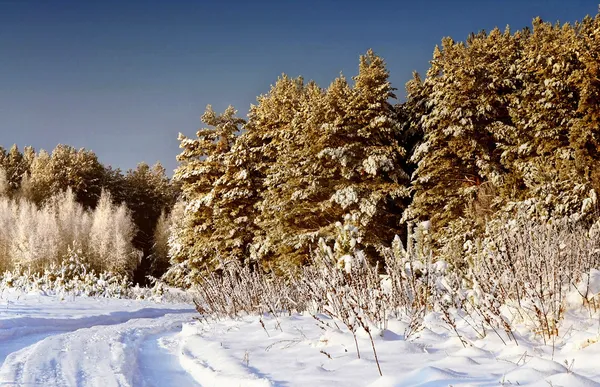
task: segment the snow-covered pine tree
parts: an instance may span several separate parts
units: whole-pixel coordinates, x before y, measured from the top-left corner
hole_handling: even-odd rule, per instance
[[[578,58],[581,62],[582,69],[572,75],[576,84],[579,95],[578,113],[574,121],[570,135],[570,143],[574,149],[577,168],[587,177],[591,180],[592,185],[596,192],[600,192],[600,168],[597,161],[600,157],[600,24],[600,12],[594,17],[587,17],[581,22],[576,24]]]
[[[248,122],[245,126],[246,131],[240,138],[236,147],[248,165],[242,165],[232,159],[234,168],[229,171],[233,174],[242,173],[247,176],[239,181],[244,189],[240,210],[245,214],[243,220],[252,220],[257,227],[252,228],[254,233],[249,250],[252,262],[257,262],[268,268],[280,257],[278,250],[281,245],[282,236],[280,228],[269,228],[272,224],[271,209],[276,200],[272,200],[273,190],[285,182],[284,171],[277,167],[297,145],[294,141],[292,124],[296,118],[305,88],[304,81],[301,77],[293,79],[284,74],[271,87],[269,92],[258,97],[256,105],[252,105],[248,117]],[[256,211],[249,207],[253,201]]]
[[[38,204],[41,204],[45,199],[49,197],[52,190],[52,174],[51,155],[42,149],[38,152],[31,165],[29,177],[23,181],[22,192],[22,196],[28,200]]]
[[[213,202],[214,219],[213,232],[210,243],[224,262],[236,261],[251,264],[256,264],[250,257],[253,242],[261,233],[256,221],[258,210],[256,206],[259,201],[264,176],[259,169],[262,162],[259,152],[253,152],[262,145],[262,138],[256,134],[254,128],[246,125],[244,134],[239,137],[229,152],[224,155],[225,171],[221,177],[215,182]]]
[[[16,144],[14,144],[3,159],[3,166],[6,172],[6,176],[10,187],[9,194],[12,195],[18,191],[23,177],[28,171],[28,166],[29,160],[24,158],[24,156],[21,152]],[[25,147],[29,154],[32,150],[30,147]]]
[[[316,241],[315,237],[321,228],[330,223],[323,221],[325,215],[316,204],[326,198],[314,196],[328,184],[320,179],[317,152],[315,147],[320,143],[325,114],[324,92],[315,82],[310,82],[302,88],[291,85],[291,90],[297,103],[288,107],[291,120],[281,127],[277,136],[285,141],[280,141],[276,159],[269,167],[265,180],[265,189],[262,195],[263,199],[260,206],[260,226],[265,232],[272,252],[273,264],[280,269],[289,270],[299,266],[306,261],[309,253],[309,244]]]
[[[593,138],[594,126],[582,125],[574,132],[576,125],[582,123],[581,116],[585,115],[586,109],[580,103],[580,95],[585,92],[577,81],[585,71],[585,66],[580,60],[582,48],[578,43],[584,34],[579,33],[573,26],[546,23],[538,18],[533,21],[533,30],[522,43],[522,56],[512,64],[516,74],[522,85],[520,91],[513,94],[511,104],[511,115],[515,130],[509,138],[498,135],[499,141],[504,142],[503,162],[522,183],[517,197],[512,197],[525,205],[524,199],[529,199],[526,210],[544,219],[558,218],[579,213],[586,198],[595,201],[595,196],[589,178],[583,173],[585,164],[576,160],[576,149],[594,149],[588,140]],[[589,215],[591,206],[584,211]]]
[[[98,160],[96,155],[91,151],[84,149],[77,150],[70,146],[59,144],[50,155],[42,149],[36,156],[31,158],[30,173],[26,181],[23,194],[28,198],[38,204],[42,204],[46,200],[70,187],[79,202],[87,208],[94,208],[100,197],[104,180],[105,168]]]
[[[335,101],[337,96],[344,96],[347,92],[343,79],[335,82],[328,91],[332,102],[331,117],[323,132],[323,148],[318,155],[337,177],[334,181],[328,202],[319,203],[322,210],[335,212],[340,221],[346,213],[357,217],[362,227],[363,243],[372,253],[381,246],[389,245],[395,235],[404,233],[400,221],[409,198],[409,177],[404,169],[406,152],[400,142],[402,125],[398,120],[398,115],[389,101],[395,97],[384,60],[371,50],[360,57],[359,72],[353,79],[355,83],[346,102],[342,100]]]
[[[399,121],[402,125],[401,136],[401,141],[405,148],[407,153],[405,170],[412,175],[417,166],[410,159],[410,155],[414,154],[419,145],[423,142],[424,132],[423,126],[420,118],[429,113],[431,107],[428,103],[428,93],[425,89],[421,76],[417,72],[413,72],[413,76],[411,80],[407,82],[405,86],[406,92],[406,100],[395,106]]]
[[[215,268],[218,264],[219,257],[209,243],[214,230],[213,203],[214,195],[213,188],[215,183],[224,173],[226,168],[224,157],[231,148],[236,139],[236,135],[244,121],[236,116],[236,111],[232,106],[228,107],[223,114],[217,115],[209,104],[202,118],[202,122],[212,128],[200,129],[197,133],[197,138],[191,139],[180,134],[179,138],[182,151],[178,156],[179,166],[174,173],[174,179],[181,187],[183,198],[186,204],[182,228],[169,239],[171,260],[174,265],[185,263],[192,277],[198,276],[203,270]]]
[[[312,82],[302,88],[285,78],[278,83],[275,95],[288,97],[270,101],[267,117],[280,118],[275,126],[268,146],[276,149],[273,160],[266,172],[258,222],[265,234],[259,246],[264,253],[262,258],[281,268],[297,266],[308,259],[310,245],[316,243],[320,237],[333,237],[335,233],[334,225],[348,213],[356,215],[364,226],[366,244],[374,252],[376,247],[390,243],[395,233],[401,233],[400,219],[408,197],[408,176],[402,168],[405,151],[399,143],[400,127],[395,110],[388,100],[394,97],[384,62],[370,50],[360,61],[359,73],[353,89],[342,75],[325,91]]]
[[[443,39],[441,48],[436,47],[426,79],[423,84],[411,98],[426,99],[426,107],[420,120],[424,134],[424,140],[415,150],[411,160],[418,166],[413,175],[414,197],[406,218],[417,220],[431,220],[436,241],[446,244],[443,235],[447,230],[450,234],[446,237],[462,236],[472,231],[478,221],[483,221],[493,213],[494,200],[502,196],[501,191],[506,187],[508,172],[501,163],[501,146],[496,139],[497,133],[510,131],[513,125],[509,109],[510,97],[520,86],[512,65],[521,53],[507,28],[505,32],[495,29],[489,33],[472,34],[466,43],[458,43],[450,38]],[[447,227],[450,223],[466,217],[471,221],[462,232]]]

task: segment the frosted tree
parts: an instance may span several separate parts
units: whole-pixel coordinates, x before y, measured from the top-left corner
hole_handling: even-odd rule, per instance
[[[111,253],[113,235],[112,234],[113,228],[112,219],[112,214],[113,208],[110,194],[104,191],[93,213],[92,224],[90,232],[90,240],[91,266],[100,271],[106,270],[108,266]]]
[[[63,257],[66,256],[70,250],[79,249],[85,252],[89,252],[89,239],[92,223],[90,212],[85,210],[83,206],[76,201],[75,195],[69,187],[67,190],[61,193],[55,195],[44,205],[54,211],[57,221],[57,225],[60,236],[59,256]]]
[[[14,229],[16,225],[13,213],[13,209],[12,202],[5,196],[0,195],[0,271],[2,272],[10,268],[12,264],[11,245],[14,238]]]
[[[14,207],[16,224],[10,249],[12,261],[16,265],[30,268],[35,271],[38,271],[52,263],[57,263],[59,259],[59,244],[60,238],[56,221],[54,214],[49,208],[38,209],[34,204],[22,199]]]
[[[129,210],[124,204],[122,204],[113,209],[113,221],[114,233],[112,257],[109,262],[107,270],[119,273],[126,273],[132,275],[137,266],[139,265],[141,257],[141,252],[135,249],[132,244],[136,229]]]
[[[172,220],[170,216],[172,214],[167,215],[163,210],[157,221],[153,236],[153,242],[150,260],[151,264],[148,273],[155,277],[160,277],[169,269],[169,247],[168,243],[169,239]]]
[[[133,247],[132,242],[135,231],[135,226],[131,218],[130,212],[123,204],[119,205],[112,204],[111,196],[107,191],[103,191],[97,206],[93,211],[89,247],[91,258],[90,263],[92,267],[98,271],[111,271],[131,275],[139,262],[140,256],[140,252]]]

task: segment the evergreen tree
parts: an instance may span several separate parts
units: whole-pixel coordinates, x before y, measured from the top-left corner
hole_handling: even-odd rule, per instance
[[[413,176],[414,197],[406,218],[420,220],[431,220],[436,238],[440,242],[441,233],[448,231],[449,238],[465,234],[468,230],[445,229],[452,221],[467,216],[468,209],[474,209],[472,220],[483,220],[491,215],[494,202],[487,199],[502,197],[502,190],[510,191],[516,184],[510,180],[510,173],[502,162],[503,152],[502,143],[497,140],[502,133],[514,131],[510,108],[511,97],[521,86],[513,65],[522,53],[520,40],[513,37],[508,29],[503,32],[495,28],[490,34],[483,32],[471,35],[465,44],[456,42],[450,38],[443,39],[441,48],[436,47],[426,79],[421,86],[412,85],[414,92],[410,95],[409,104],[421,105],[420,111],[422,115],[419,122],[425,138],[412,155],[412,161],[418,166]],[[469,224],[467,228],[472,229],[475,225]]]
[[[143,258],[134,275],[134,282],[146,284],[146,276],[150,274],[152,263],[152,250],[154,242],[155,227],[162,213],[169,211],[173,204],[174,198],[169,180],[165,173],[164,167],[159,163],[151,167],[144,163],[140,163],[135,170],[129,170],[124,177],[124,201],[131,212],[137,231],[133,241],[134,247],[143,252]]]
[[[41,204],[44,200],[50,196],[53,188],[52,179],[52,173],[51,156],[42,148],[32,162],[30,170],[30,176],[24,180],[22,190],[23,196],[34,203]]]
[[[237,140],[228,153],[223,156],[226,168],[224,173],[215,183],[213,190],[213,205],[214,217],[213,231],[210,243],[224,262],[235,261],[249,263],[252,253],[253,242],[261,233],[256,223],[257,213],[256,205],[259,201],[263,178],[257,168],[261,160],[254,158],[258,155],[250,150],[261,141],[253,132],[253,128],[246,126],[244,134]]]
[[[181,184],[182,195],[186,204],[183,222],[183,226],[172,237],[169,244],[172,263],[177,264],[185,264],[191,278],[198,276],[204,269],[218,267],[219,258],[209,242],[214,230],[213,212],[214,186],[216,182],[224,173],[226,168],[224,157],[231,148],[235,140],[239,128],[243,121],[235,116],[235,111],[233,107],[228,107],[223,114],[217,115],[209,104],[202,118],[202,122],[211,127],[199,130],[196,139],[190,139],[180,134],[179,138],[182,151],[178,157],[180,164],[175,172],[174,180]]]
[[[270,162],[266,170],[260,202],[258,224],[265,234],[258,244],[263,254],[262,261],[263,266],[274,266],[280,269],[297,266],[305,261],[308,251],[307,235],[320,231],[313,211],[306,207],[308,200],[310,185],[315,184],[310,175],[306,174],[307,167],[314,167],[315,155],[311,152],[312,142],[319,140],[314,135],[316,131],[315,127],[320,127],[323,122],[324,111],[322,102],[324,94],[322,89],[312,82],[305,86],[301,78],[294,80],[284,77],[277,82],[269,95],[270,101],[269,109],[274,109],[275,117],[287,117],[285,121],[281,120],[275,125],[271,125],[273,139],[267,146],[277,146],[276,157]]]
[[[360,58],[359,73],[354,77],[355,85],[349,107],[350,115],[349,119],[350,127],[356,128],[356,135],[352,134],[349,142],[343,145],[340,149],[349,150],[351,162],[347,164],[354,167],[350,184],[337,189],[336,196],[339,192],[343,196],[349,189],[358,194],[358,200],[351,207],[351,214],[356,214],[364,230],[363,245],[368,246],[388,245],[396,234],[402,234],[399,222],[409,196],[408,184],[409,176],[403,168],[406,151],[398,141],[401,136],[402,125],[399,121],[394,108],[389,101],[395,98],[394,91],[389,81],[389,73],[383,60],[370,50]]]
[[[31,172],[27,186],[27,195],[39,204],[56,194],[62,192],[69,186],[77,197],[77,201],[87,208],[94,208],[100,197],[105,170],[93,152],[83,149],[77,150],[70,146],[58,145],[53,151],[51,156],[42,150],[31,162]]]
[[[358,76],[354,77],[355,85],[352,89],[343,76],[335,80],[326,92],[313,83],[298,88],[291,82],[280,82],[275,85],[281,88],[270,96],[286,95],[279,104],[271,103],[268,108],[275,108],[278,125],[271,124],[268,128],[276,128],[268,145],[277,144],[275,157],[266,172],[258,223],[266,235],[260,244],[262,249],[270,252],[263,257],[281,267],[297,266],[307,260],[310,245],[322,237],[333,237],[335,222],[342,220],[347,213],[357,216],[365,230],[365,242],[374,256],[376,248],[390,243],[394,235],[401,232],[400,219],[408,197],[408,176],[402,168],[406,152],[398,142],[401,128],[395,109],[388,101],[394,96],[384,61],[371,51],[361,57]]]
[[[8,183],[9,188],[8,193],[9,195],[13,195],[19,190],[23,176],[27,174],[28,170],[28,161],[23,155],[15,143],[3,157],[3,165]],[[26,149],[30,151],[32,149],[26,146]]]
[[[600,29],[600,12],[594,18],[588,17],[576,25],[576,49],[577,56],[581,63],[581,70],[571,74],[578,92],[579,98],[576,115],[569,137],[569,141],[573,148],[577,167],[591,182],[596,192],[600,192],[600,169],[597,161],[600,157],[600,41],[599,37]]]

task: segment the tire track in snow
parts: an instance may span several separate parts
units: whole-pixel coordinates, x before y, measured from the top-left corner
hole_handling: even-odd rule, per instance
[[[161,317],[166,314],[179,313],[190,313],[193,309],[171,309],[149,308],[143,308],[133,311],[117,311],[105,314],[67,319],[63,318],[46,318],[24,317],[5,319],[0,319],[0,365],[12,353],[29,346],[50,336],[73,331],[94,326],[102,326],[120,324],[128,321],[132,319]]]
[[[136,386],[143,385],[143,378],[138,367],[139,349],[148,336],[167,331],[169,333],[181,328],[181,323],[188,320],[193,316],[177,314],[188,310],[156,309],[147,309],[134,312],[122,312],[88,318],[80,319],[79,323],[91,325],[88,327],[73,328],[80,325],[71,322],[67,324],[72,331],[65,333],[51,333],[46,325],[47,333],[29,335],[30,342],[42,336],[41,340],[7,355],[0,369],[0,384],[17,385],[26,384],[56,386],[96,386],[100,387],[123,386]],[[26,340],[19,338],[13,345],[13,349],[21,344],[27,344]],[[45,326],[36,319],[38,328]]]

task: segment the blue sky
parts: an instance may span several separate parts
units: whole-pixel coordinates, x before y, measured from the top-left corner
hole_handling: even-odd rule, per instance
[[[135,0],[122,1],[0,0],[0,144],[7,148],[14,143],[50,150],[59,143],[95,150],[102,162],[124,169],[133,168],[140,160],[152,164],[159,160],[170,171],[175,168],[178,149],[177,133],[193,135],[201,124],[199,118],[209,102],[218,111],[233,103],[243,117],[258,94],[265,93],[281,73],[313,79],[324,87],[342,71],[349,77],[356,73],[359,55],[372,48],[387,60],[392,82],[401,96],[413,70],[424,72],[435,46],[444,35],[463,41],[470,32],[509,25],[515,30],[530,25],[533,17],[539,16],[548,21],[572,22],[597,13],[599,0],[492,0],[466,1],[434,0],[424,1],[382,0],[232,1],[181,0],[177,1]]]

